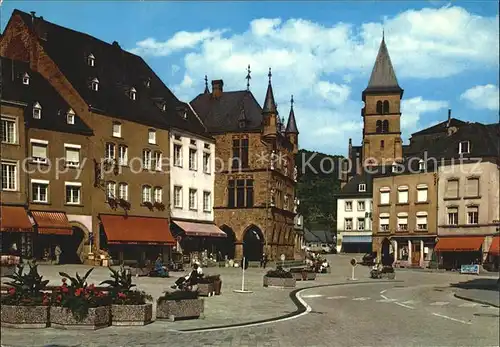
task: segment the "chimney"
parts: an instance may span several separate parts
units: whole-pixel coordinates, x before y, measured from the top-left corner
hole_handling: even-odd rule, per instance
[[[212,80],[211,85],[212,83],[212,97],[217,98],[219,98],[221,95],[222,97],[223,89],[223,80]]]
[[[33,25],[36,17],[35,16],[36,12],[34,11],[29,12],[31,13],[32,19],[32,23]]]
[[[445,127],[449,128],[450,127],[451,119],[451,109],[448,109],[448,113],[447,126]]]

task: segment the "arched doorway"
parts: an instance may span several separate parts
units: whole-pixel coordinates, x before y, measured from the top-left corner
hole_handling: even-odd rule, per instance
[[[382,240],[381,251],[381,257],[382,265],[392,265],[393,261],[391,254],[391,246],[390,241],[386,238],[384,238],[383,242]]]
[[[234,259],[235,253],[235,245],[236,237],[234,232],[233,229],[226,225],[224,225],[220,228],[225,234],[226,232],[227,237],[225,238],[220,238],[217,248],[218,252],[220,252],[221,260],[225,259],[226,255],[228,260],[229,259]]]
[[[243,239],[243,254],[245,258],[249,261],[259,261],[263,253],[264,236],[260,229],[253,225],[246,229]]]
[[[73,234],[64,239],[64,243],[61,247],[63,251],[61,255],[60,263],[64,264],[81,264],[83,259],[82,259],[84,244],[85,236],[85,232],[81,227],[77,226],[72,226]]]

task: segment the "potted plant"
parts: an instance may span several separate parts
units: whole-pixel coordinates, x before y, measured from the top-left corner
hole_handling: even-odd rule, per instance
[[[123,208],[125,210],[130,210],[131,206],[130,202],[127,202],[129,201],[123,199],[119,199],[119,203],[118,201],[119,206]]]
[[[273,287],[290,288],[294,288],[296,285],[296,281],[292,273],[284,270],[281,266],[277,266],[276,270],[269,270],[264,277],[263,282],[264,287]]]
[[[86,281],[93,269],[92,267],[82,278],[76,272],[76,277],[72,277],[63,272],[58,273],[63,277],[61,286],[53,290],[51,299],[50,318],[51,326],[58,328],[68,328],[75,327],[93,330],[109,326],[110,320],[111,305],[110,297],[101,290],[97,289],[93,284],[88,285]],[[68,279],[71,284],[68,285]]]
[[[152,211],[153,209],[153,204],[151,202],[147,201],[143,202],[143,205],[148,208],[148,209]]]
[[[101,282],[101,285],[109,285],[109,294],[112,300],[111,313],[111,319],[112,325],[145,325],[151,323],[152,319],[152,304],[146,301],[152,301],[152,297],[143,291],[135,290],[131,289],[136,286],[132,282],[132,275],[122,267],[119,271],[109,268],[112,279]]]
[[[154,204],[154,207],[158,209],[160,211],[164,211],[165,209],[165,205],[161,202],[156,201]]]
[[[24,274],[24,265],[18,265],[14,274],[6,276],[12,281],[5,283],[11,287],[6,294],[1,296],[1,324],[6,327],[27,328],[44,328],[48,326],[49,322],[49,304],[50,302],[48,294],[43,292],[49,280],[43,280],[43,276],[39,275],[36,265],[31,265],[28,273]]]
[[[197,291],[183,291],[165,292],[163,296],[159,297],[157,301],[157,310],[156,315],[157,319],[168,319],[173,322],[177,318],[200,318],[204,313],[204,300],[199,298]]]
[[[109,197],[108,196],[107,201],[110,207],[114,210],[117,208],[118,204],[117,200],[111,197]]]

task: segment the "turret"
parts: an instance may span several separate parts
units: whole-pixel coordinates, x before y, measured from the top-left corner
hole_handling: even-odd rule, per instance
[[[268,86],[265,99],[262,113],[263,117],[263,137],[271,139],[276,138],[278,130],[278,113],[276,105],[274,98],[271,80],[272,75],[270,67],[268,75],[269,79]]]
[[[285,132],[285,134],[287,138],[293,145],[294,146],[293,151],[294,154],[298,153],[298,136],[299,132],[297,126],[295,118],[294,110],[293,106],[294,102],[293,95],[292,95],[290,100],[291,104],[289,116]]]

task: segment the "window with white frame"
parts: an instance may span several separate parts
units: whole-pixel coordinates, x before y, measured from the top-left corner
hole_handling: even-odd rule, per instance
[[[32,201],[38,203],[48,203],[48,197],[49,181],[41,180],[37,180],[33,179],[32,181],[31,179],[32,197]]]
[[[182,208],[182,187],[178,186],[174,186],[174,207],[178,208]]]
[[[119,198],[124,200],[127,201],[128,201],[129,197],[128,196],[128,184],[126,183],[119,183],[119,195],[118,193]]]
[[[128,165],[128,147],[125,145],[119,145],[118,148],[118,161],[119,165],[125,166]]]
[[[466,154],[470,153],[470,142],[468,141],[461,141],[459,144],[459,154]]]
[[[353,219],[351,218],[345,218],[345,229],[343,230],[350,231],[351,231],[353,227]]]
[[[428,188],[426,184],[420,184],[418,185],[417,186],[417,202],[427,202],[428,200]]]
[[[478,224],[479,222],[478,214],[479,212],[479,207],[477,206],[468,206],[467,209],[467,223],[470,224]]]
[[[33,118],[36,119],[41,119],[42,112],[42,108],[40,104],[37,102],[36,102],[33,107]]]
[[[357,210],[360,211],[365,211],[366,206],[365,205],[365,201],[358,201],[357,204]]]
[[[204,152],[203,155],[203,169],[204,173],[210,173],[210,153],[206,152]]]
[[[15,118],[6,118],[2,117],[1,120],[2,139],[2,143],[6,143],[15,144],[17,141],[17,123]]]
[[[176,144],[174,144],[174,166],[181,167],[182,167],[182,145]]]
[[[365,219],[363,218],[358,218],[357,223],[357,227],[358,231],[362,231],[365,230]]]
[[[352,211],[352,201],[345,201],[345,211],[347,212]]]
[[[383,232],[388,232],[389,230],[389,215],[387,214],[382,214],[379,216],[380,224],[380,231]]]
[[[66,166],[71,167],[78,167],[80,163],[80,153],[81,147],[80,145],[64,144],[65,150],[65,158]]]
[[[399,186],[398,189],[398,203],[403,204],[404,204],[408,203],[408,186]]]
[[[30,141],[31,143],[32,154],[31,157],[33,162],[38,163],[47,163],[47,155],[48,141],[31,139]]]
[[[189,148],[189,169],[192,170],[196,170],[197,168],[197,150],[194,148]]]
[[[77,182],[65,182],[66,200],[66,204],[80,204],[81,202],[81,183]]]
[[[428,224],[427,217],[427,212],[417,212],[416,217],[417,230],[427,230],[428,228],[427,222]]]
[[[145,185],[145,186],[142,187],[142,202],[144,203],[153,201],[152,200],[152,190],[150,186]]]
[[[156,130],[152,129],[151,128],[148,132],[148,143],[151,144],[156,144]]]
[[[390,204],[390,188],[386,187],[380,189],[380,204],[385,205]]]
[[[458,207],[455,206],[451,206],[447,208],[447,224],[450,225],[458,225]]]
[[[17,167],[17,163],[13,162],[3,161],[1,163],[1,187],[3,191],[16,191],[18,183],[17,172],[18,171]]]
[[[406,213],[398,213],[397,218],[397,227],[398,231],[407,231],[408,229],[408,214]]]
[[[152,167],[153,168],[158,171],[161,171],[162,169],[162,153],[158,151],[155,151],[153,156],[153,160]]]
[[[196,210],[197,208],[197,190],[195,189],[189,189],[189,209]]]
[[[25,73],[23,76],[22,81],[24,85],[29,85],[30,83],[30,77],[28,73]]]
[[[149,149],[145,149],[144,151],[143,149],[143,166],[142,164],[143,169],[147,170],[151,170],[151,152]]]
[[[106,143],[105,152],[105,159],[108,161],[114,161],[116,157],[116,145],[113,143]]]
[[[204,191],[203,196],[203,211],[207,212],[210,211],[211,193],[206,191]]]
[[[132,87],[129,92],[129,95],[130,99],[135,101],[137,97],[137,92],[135,88],[133,87]]]
[[[362,183],[358,185],[358,191],[361,192],[366,192],[366,184],[364,183]]]
[[[162,203],[163,195],[163,191],[161,187],[155,187],[154,190],[154,201],[160,203]]]
[[[75,112],[71,109],[70,108],[66,115],[67,119],[67,124],[74,125],[75,123]]]
[[[111,181],[110,181],[106,183],[106,197],[109,199],[114,199],[116,196],[116,183]]]
[[[87,58],[87,65],[91,67],[94,67],[95,65],[95,58],[93,54],[91,53],[90,53]]]
[[[424,160],[420,159],[419,162],[419,170],[422,171],[426,170],[426,162]]]
[[[99,80],[96,78],[94,78],[91,82],[91,90],[97,92],[99,89]]]
[[[112,126],[112,136],[115,137],[121,138],[121,129],[122,125],[119,123],[118,122],[114,122]]]

